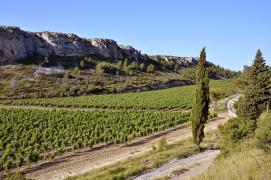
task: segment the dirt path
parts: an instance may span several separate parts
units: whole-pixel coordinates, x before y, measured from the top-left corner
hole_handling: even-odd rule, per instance
[[[154,180],[163,177],[169,177],[176,180],[181,179],[189,179],[191,175],[193,175],[196,173],[202,172],[208,168],[219,153],[219,150],[207,150],[207,151],[191,156],[187,158],[181,159],[180,160],[174,159],[170,161],[162,166],[156,169],[152,170],[134,178],[134,180]]]
[[[47,161],[42,162],[35,164],[23,169],[26,174],[26,178],[46,180],[51,179],[62,179],[69,176],[72,176],[84,173],[96,168],[102,167],[137,155],[142,154],[152,149],[153,143],[157,143],[162,135],[167,138],[167,142],[171,144],[184,139],[191,136],[191,129],[187,128],[184,124],[180,126],[172,129],[157,133],[156,134],[138,139],[128,144],[124,145],[120,145],[116,147],[112,145],[106,145],[90,149],[86,149],[80,152],[67,154],[64,156],[53,160]],[[206,126],[205,130],[206,132],[217,128],[217,126],[226,122],[228,118],[228,113],[223,113],[214,121],[210,121]],[[37,109],[56,109],[54,108],[34,107]],[[12,108],[21,108],[21,106],[16,106]],[[22,107],[25,108],[32,108],[30,106]]]
[[[129,144],[118,147],[111,146],[102,148],[91,149],[68,156],[56,159],[52,161],[34,166],[25,170],[30,173],[26,174],[28,178],[48,180],[49,179],[62,179],[68,176],[72,176],[84,173],[90,170],[114,163],[146,152],[152,149],[152,144],[158,142],[161,136],[165,136],[167,139],[167,143],[171,144],[184,139],[191,136],[191,130],[184,126],[177,128],[154,135]],[[218,125],[223,124],[226,120],[224,117],[215,121],[211,121],[206,127],[206,132],[217,128]]]
[[[158,168],[147,171],[144,173],[134,178],[134,180],[153,180],[158,178],[167,177],[173,180],[184,179],[190,179],[192,175],[200,174],[201,173],[208,169],[208,168],[212,163],[215,158],[216,158],[220,151],[218,150],[208,150],[203,152],[202,152],[187,158],[178,160],[174,159],[169,162]],[[234,107],[234,103],[239,99],[241,95],[238,94],[230,98],[228,102],[227,103],[227,107],[228,113],[223,118],[227,119],[231,117],[236,117],[236,111]]]

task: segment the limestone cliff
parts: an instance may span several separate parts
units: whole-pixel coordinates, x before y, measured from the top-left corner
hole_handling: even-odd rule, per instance
[[[110,59],[123,59],[125,58],[137,60],[141,58],[141,53],[132,47],[128,46],[118,45],[116,41],[108,39],[87,39],[78,37],[77,35],[51,32],[40,32],[36,33],[24,31],[17,27],[1,26],[0,29],[0,63],[14,63],[22,59],[35,56],[39,57],[50,56],[73,57],[82,57],[90,55],[93,55]]]
[[[74,34],[69,33],[67,34],[63,33],[49,32],[36,32],[38,33],[24,31],[17,27],[5,26],[0,26],[0,64],[6,64],[15,63],[19,61],[30,57],[36,59],[40,57],[41,59],[47,56],[60,57],[64,57],[65,62],[71,60],[75,57],[94,56],[102,58],[104,60],[109,59],[118,60],[122,60],[126,58],[130,60],[141,61],[148,60],[152,60],[158,62],[164,61],[177,63],[181,66],[189,66],[197,64],[197,59],[192,57],[159,56],[152,56],[142,55],[140,51],[137,50],[131,46],[125,45],[120,45],[115,41],[110,39],[106,39],[94,38],[93,39],[81,38]]]

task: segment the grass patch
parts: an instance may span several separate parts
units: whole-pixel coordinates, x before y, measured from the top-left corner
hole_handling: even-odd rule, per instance
[[[252,140],[248,140],[240,145],[239,147],[233,150],[229,153],[227,157],[222,157],[218,158],[212,166],[204,173],[198,176],[193,177],[193,179],[198,180],[204,180],[208,179],[210,180],[217,179],[222,180],[235,179],[242,180],[271,179],[271,155],[263,152],[263,151],[258,149],[253,145]]]
[[[149,169],[155,168],[159,167],[170,160],[175,159],[179,159],[188,157],[199,152],[199,148],[192,142],[192,138],[188,138],[177,143],[171,145],[167,145],[166,149],[162,151],[150,151],[142,155],[123,161],[114,164],[98,169],[93,170],[81,175],[72,177],[68,177],[67,180],[99,180],[103,179],[108,180],[121,179],[125,179],[134,176],[143,172]],[[209,142],[215,132],[210,133],[206,134],[206,140],[202,143],[202,147],[206,148],[209,146]],[[165,178],[167,177],[162,177]]]
[[[66,179],[73,180],[87,180],[85,179],[91,180],[106,179],[110,180],[117,179],[124,179],[135,175],[143,172],[149,169],[156,168],[169,161],[170,160],[175,158],[186,157],[199,152],[198,147],[192,143],[192,139],[190,138],[185,140],[184,140],[172,145],[168,145],[166,150],[162,151],[150,151],[142,155],[111,165],[105,167],[100,169],[96,169],[84,174],[77,176],[73,177],[69,177]]]

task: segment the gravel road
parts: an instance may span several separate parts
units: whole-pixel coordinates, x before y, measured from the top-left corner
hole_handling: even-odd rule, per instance
[[[184,159],[179,159],[181,160],[174,159],[165,164],[158,168],[146,171],[146,172],[138,176],[134,177],[134,180],[153,180],[164,177],[169,177],[169,178],[174,180],[183,179],[189,179],[193,175],[199,174],[207,170],[214,160],[218,155],[220,151],[218,150],[208,150],[203,152],[202,152]],[[239,94],[230,98],[227,103],[228,114],[227,119],[229,118],[236,117],[236,110],[234,107],[234,103],[239,99],[241,95]],[[178,172],[180,173],[175,173]]]

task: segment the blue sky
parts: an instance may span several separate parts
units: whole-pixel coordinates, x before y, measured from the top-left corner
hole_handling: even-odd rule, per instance
[[[261,49],[268,64],[271,65],[271,0],[265,0],[174,0],[96,0],[49,0],[45,1],[37,0],[11,0],[1,2],[0,21],[0,25],[11,25],[18,26],[25,30],[32,31],[40,31],[71,32],[83,37],[93,37],[110,38],[115,40],[120,44],[129,44],[140,50],[144,53],[151,54],[186,56],[197,56],[203,46],[206,46],[208,59],[215,63],[227,68],[237,70],[241,70],[243,66],[251,63],[254,58],[257,49]]]

